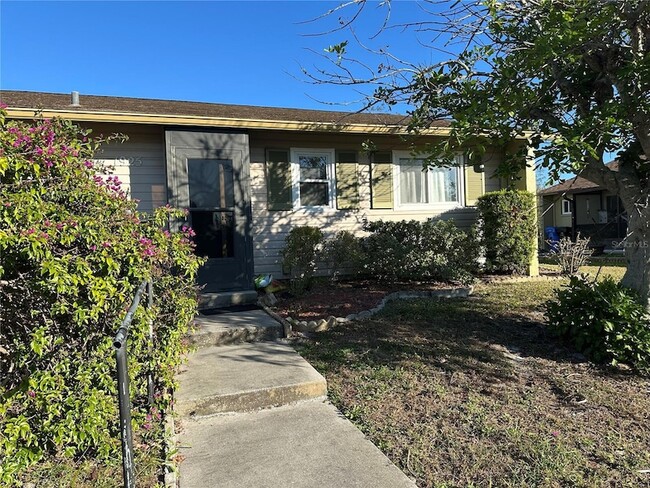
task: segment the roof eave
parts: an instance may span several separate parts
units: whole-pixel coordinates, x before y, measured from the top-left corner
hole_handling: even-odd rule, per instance
[[[46,109],[38,110],[26,107],[12,107],[6,109],[9,118],[20,119],[32,119],[36,116],[47,118],[58,117],[80,122],[130,123],[137,124],[181,126],[194,126],[228,128],[259,129],[293,131],[354,133],[361,134],[390,134],[399,135],[408,133],[404,125],[318,122],[310,122],[290,120],[272,120],[182,115],[170,115],[139,113],[128,113],[97,111]],[[447,136],[450,131],[450,127],[434,127],[422,131],[420,135],[430,135]]]

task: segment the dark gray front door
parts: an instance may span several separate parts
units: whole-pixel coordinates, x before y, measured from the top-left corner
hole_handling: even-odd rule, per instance
[[[189,210],[187,222],[177,222],[175,226],[190,225],[196,234],[194,238],[197,254],[208,259],[199,272],[198,280],[204,292],[212,292],[252,289],[252,246],[250,236],[250,203],[248,181],[249,167],[248,136],[243,134],[214,133],[183,131],[166,131],[168,166],[168,179],[171,205]]]

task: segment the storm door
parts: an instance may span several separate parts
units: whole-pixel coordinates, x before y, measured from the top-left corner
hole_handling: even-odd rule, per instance
[[[252,246],[250,240],[250,206],[248,194],[248,180],[245,165],[248,161],[247,138],[242,141],[243,134],[223,134],[184,132],[168,132],[168,154],[172,163],[169,167],[171,190],[175,204],[188,210],[187,220],[177,225],[190,225],[194,233],[195,252],[207,260],[199,271],[198,280],[205,292],[244,290],[252,288]]]

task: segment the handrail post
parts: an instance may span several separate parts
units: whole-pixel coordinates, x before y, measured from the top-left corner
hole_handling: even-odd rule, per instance
[[[133,465],[133,448],[131,418],[131,407],[129,389],[128,367],[126,353],[127,342],[125,337],[121,344],[115,348],[118,382],[118,390],[120,421],[120,429],[122,444],[122,457],[124,488],[135,488],[135,483]]]
[[[145,288],[149,286],[149,282],[143,282],[136,291],[132,303],[115,335],[113,342],[116,358],[119,413],[120,417],[120,432],[122,448],[123,483],[124,488],[135,488],[133,445],[131,421],[131,409],[127,354],[127,344],[129,329]]]

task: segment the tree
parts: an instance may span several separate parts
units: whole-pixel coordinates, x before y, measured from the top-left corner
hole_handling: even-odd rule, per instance
[[[358,69],[369,67],[348,55],[349,40],[326,49],[331,68],[319,68],[306,74],[313,82],[372,87],[365,100],[365,109],[406,103],[410,108],[410,129],[415,135],[439,119],[451,119],[451,135],[442,142],[419,149],[444,160],[461,146],[470,159],[479,157],[488,144],[501,144],[515,137],[527,137],[535,152],[536,164],[549,172],[551,180],[558,180],[562,173],[573,172],[619,195],[629,217],[625,249],[628,267],[622,283],[638,291],[650,311],[650,0],[502,0],[442,1],[420,1],[426,20],[417,19],[405,24],[391,25],[388,12],[382,29],[401,28],[431,34],[431,47],[448,53],[448,60],[425,66],[407,62],[380,50],[382,60],[368,77]],[[329,13],[339,15],[339,31],[349,30],[358,41],[354,28],[367,4],[362,0],[343,4]],[[506,174],[520,170],[525,160],[520,157],[506,160],[500,170]],[[603,165],[610,153],[616,153],[620,163],[618,173]],[[390,1],[381,3],[390,13]],[[353,9],[347,20],[342,12]]]

